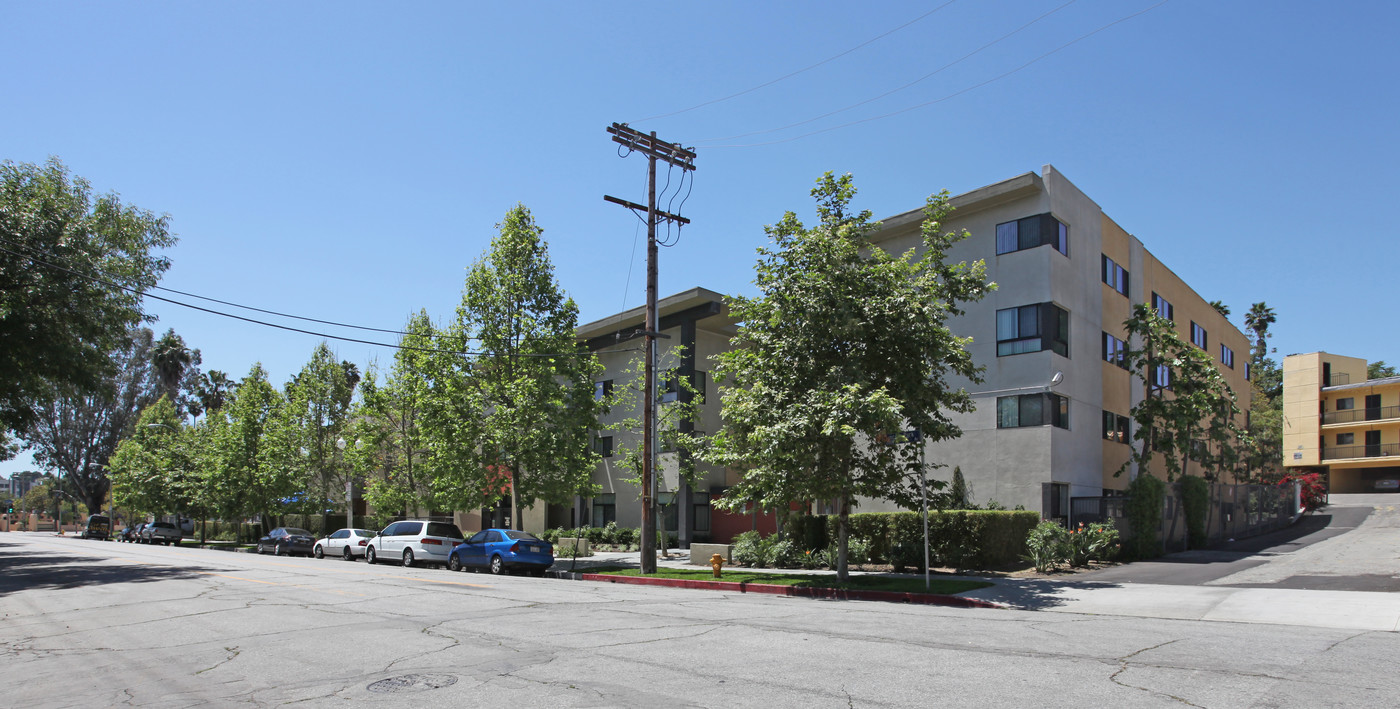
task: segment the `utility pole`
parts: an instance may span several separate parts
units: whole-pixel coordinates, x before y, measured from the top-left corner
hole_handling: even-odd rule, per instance
[[[642,508],[641,573],[656,573],[657,515],[654,502],[656,439],[655,435],[656,369],[656,339],[660,335],[657,308],[657,254],[656,229],[658,218],[684,225],[690,220],[657,209],[655,185],[657,160],[664,161],[685,171],[694,171],[695,151],[658,139],[654,131],[647,135],[620,123],[614,123],[606,129],[613,141],[648,157],[648,200],[646,206],[605,195],[605,200],[646,214],[648,240],[645,330],[645,366],[643,404]]]

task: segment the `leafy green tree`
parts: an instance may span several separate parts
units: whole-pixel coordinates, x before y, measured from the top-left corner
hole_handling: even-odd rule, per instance
[[[507,213],[487,253],[473,265],[468,275],[455,327],[457,337],[475,339],[480,356],[471,363],[469,381],[480,409],[479,463],[471,473],[477,483],[466,488],[492,492],[492,469],[506,470],[511,482],[512,525],[520,527],[520,508],[541,501],[565,504],[576,494],[590,494],[596,457],[591,448],[591,434],[598,426],[599,403],[594,400],[593,380],[603,371],[595,356],[576,341],[578,308],[572,299],[566,297],[555,278],[542,232],[527,208],[519,204]]]
[[[27,492],[16,501],[16,509],[20,512],[48,512],[56,509],[57,497],[55,491],[57,487],[57,480],[49,475],[33,484]]]
[[[1368,363],[1367,376],[1368,379],[1379,379],[1400,376],[1400,372],[1397,372],[1396,367],[1389,365],[1383,360],[1376,360],[1378,361]]]
[[[344,487],[346,467],[339,451],[355,390],[360,378],[357,367],[347,361],[337,362],[329,347],[323,341],[314,351],[310,360],[285,386],[286,405],[282,411],[280,431],[291,438],[280,445],[286,446],[288,457],[294,449],[304,459],[293,468],[300,473],[299,492],[303,494],[299,511],[303,514],[320,514],[324,518],[332,490]]]
[[[131,434],[141,412],[157,399],[157,387],[151,364],[152,332],[144,328],[133,328],[119,349],[109,357],[108,373],[98,387],[85,390],[67,389],[38,403],[34,409],[37,416],[26,435],[28,445],[37,464],[46,469],[60,471],[89,509],[101,510],[110,488],[108,469],[109,460],[123,439]]]
[[[110,460],[114,504],[146,513],[174,513],[197,514],[206,506],[203,481],[202,448],[195,432],[189,427],[184,426],[180,416],[168,398],[163,396],[142,412],[132,434],[123,440]]]
[[[959,510],[966,510],[976,508],[971,499],[971,491],[960,468],[955,466],[951,483],[946,496],[946,505],[948,509]]]
[[[1252,350],[1252,361],[1258,364],[1268,353],[1267,341],[1272,335],[1267,331],[1271,325],[1277,322],[1276,312],[1263,301],[1252,304],[1250,311],[1245,316],[1246,327],[1255,334],[1255,340]]]
[[[1246,466],[1250,479],[1272,479],[1280,470],[1282,463],[1282,372],[1276,361],[1269,356],[1268,340],[1272,335],[1268,329],[1278,321],[1275,311],[1264,302],[1254,303],[1245,317],[1246,326],[1254,335],[1250,364],[1252,394],[1248,427],[1251,445],[1246,456]]]
[[[392,367],[381,387],[378,383],[377,371],[374,367],[360,384],[361,400],[351,417],[349,434],[355,443],[345,451],[356,474],[365,477],[365,499],[378,510],[399,512],[438,508],[434,496],[433,458],[425,425],[433,404],[429,400],[441,378],[433,375],[436,356],[435,328],[424,310],[409,319]]]
[[[1145,396],[1130,412],[1137,426],[1133,438],[1139,443],[1124,468],[1136,464],[1140,475],[1148,471],[1155,453],[1162,453],[1167,481],[1186,473],[1191,462],[1199,464],[1209,480],[1217,479],[1222,472],[1235,472],[1242,446],[1248,439],[1236,422],[1240,412],[1235,395],[1207,352],[1181,339],[1173,322],[1160,316],[1146,304],[1136,304],[1124,326],[1131,342],[1125,355],[1129,369],[1142,379]]]
[[[275,454],[270,447],[279,440],[268,431],[285,409],[285,401],[281,393],[268,382],[266,373],[260,364],[255,364],[221,407],[212,408],[204,423],[210,428],[211,450],[208,474],[212,513],[227,519],[239,519],[257,514],[269,518],[272,512],[280,507],[280,501],[297,491],[297,482],[284,464],[286,460],[304,460],[299,454],[290,456]]]
[[[724,384],[722,403],[723,428],[713,437],[707,457],[712,462],[746,471],[720,505],[733,508],[753,499],[768,508],[786,507],[796,500],[834,500],[838,507],[838,577],[846,579],[850,508],[858,496],[892,499],[911,507],[917,505],[922,443],[951,439],[962,433],[949,416],[974,409],[970,394],[949,380],[980,381],[980,371],[965,348],[970,339],[954,336],[946,319],[962,313],[960,304],[979,299],[994,286],[986,280],[984,263],[947,262],[947,251],[968,234],[944,232],[939,221],[950,211],[946,192],[929,197],[922,227],[923,254],[892,255],[870,241],[876,227],[867,211],[852,213],[848,206],[855,192],[850,174],[838,178],[827,172],[812,190],[821,224],[807,229],[791,211],[767,231],[775,246],[759,250],[756,281],[760,296],[727,298],[731,314],[740,325],[731,350],[718,356],[717,376]],[[922,431],[923,442],[892,434],[907,429]]]
[[[191,351],[180,336],[170,329],[155,343],[151,356],[156,373],[160,392],[175,405],[177,412],[181,412],[184,408],[181,393],[181,385],[186,373],[195,362],[198,356],[197,351]]]
[[[114,373],[111,354],[123,348],[130,328],[143,321],[141,294],[156,284],[170,263],[155,253],[176,243],[168,231],[168,218],[123,203],[116,194],[94,196],[89,182],[71,175],[56,157],[43,164],[0,162],[0,373],[0,426],[25,438],[39,416],[39,406],[58,395],[77,396],[101,390]]]

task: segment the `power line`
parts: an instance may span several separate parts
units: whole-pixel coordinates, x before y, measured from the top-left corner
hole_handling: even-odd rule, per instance
[[[1043,14],[1013,30],[942,66],[937,69],[907,83],[868,99],[801,121],[774,128],[733,135],[725,137],[697,140],[696,143],[708,143],[731,140],[782,131],[804,125],[869,104],[909,88],[930,78],[1017,34],[1040,21],[1078,1],[1070,0],[1065,3]]]
[[[706,146],[712,148],[737,148],[758,147],[785,143],[840,129],[888,118],[931,105],[943,102],[995,82],[1017,73],[1077,43],[1119,24],[1142,15],[1170,2],[1170,0],[1161,0],[1160,2],[1102,26],[1041,55],[1015,68],[986,80],[937,99],[917,104],[891,112],[812,131],[792,137],[757,143]]]
[[[585,356],[591,354],[587,352],[555,353],[528,353],[506,354],[490,352],[450,350],[439,348],[428,348],[409,345],[386,343],[323,333],[259,320],[207,308],[156,295],[118,283],[106,280],[49,262],[34,256],[18,252],[0,244],[0,250],[24,258],[30,259],[33,263],[64,272],[142,297],[177,305],[194,310],[249,323],[302,334],[306,334],[338,341],[362,344],[393,349],[478,357],[566,357]],[[617,351],[640,351],[640,348]],[[404,333],[405,335],[424,336],[413,333]],[[443,337],[451,335],[433,335]]]
[[[922,20],[952,4],[957,0],[949,0],[941,5],[899,26],[831,57],[763,83],[727,96],[711,100],[686,108],[670,112],[647,117],[634,122],[639,123],[677,115],[704,107],[733,99],[772,85],[824,65],[858,50]]]

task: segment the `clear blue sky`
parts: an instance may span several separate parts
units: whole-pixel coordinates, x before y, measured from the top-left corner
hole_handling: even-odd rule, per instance
[[[786,209],[811,219],[809,188],[822,171],[852,172],[861,191],[857,204],[881,217],[916,208],[935,190],[964,191],[1053,164],[1207,299],[1222,299],[1240,316],[1257,300],[1275,307],[1278,354],[1319,349],[1400,363],[1400,340],[1385,313],[1400,249],[1393,235],[1400,63],[1392,38],[1400,16],[1396,3],[1179,0],[963,0],[945,3],[371,3],[1,2],[0,158],[35,163],[56,155],[98,188],[170,217],[180,240],[162,286],[268,309],[392,329],[421,308],[442,323],[457,307],[467,267],[482,254],[506,210],[524,202],[544,228],[559,279],[589,321],[643,303],[644,232],[629,211],[601,200],[604,193],[644,202],[644,158],[620,159],[604,128],[617,120],[699,150],[693,188],[680,211],[694,222],[661,257],[662,295],[697,285],[728,293],[750,293],[754,250]],[[299,369],[321,340],[149,301],[158,333],[172,327],[203,354],[204,366],[239,378],[260,361],[279,385]],[[361,365],[393,360],[390,349],[332,342],[340,357]],[[727,139],[797,123],[879,96],[923,77],[908,89],[796,128]],[[829,59],[825,64],[749,93],[668,117],[645,120],[734,94]],[[802,137],[806,133],[900,111],[895,115]],[[0,474],[27,467],[24,459],[0,464]],[[366,333],[313,327],[352,338]]]

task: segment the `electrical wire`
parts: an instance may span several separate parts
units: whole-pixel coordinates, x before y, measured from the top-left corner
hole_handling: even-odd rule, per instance
[[[1040,55],[1015,68],[981,82],[942,97],[894,111],[812,131],[796,136],[771,141],[742,144],[712,145],[708,148],[742,148],[768,146],[790,142],[820,134],[888,118],[949,100],[956,97],[1013,75],[1077,43],[1119,24],[1149,12],[1166,4],[1172,0],[1161,0],[1160,2],[1111,22]]]
[[[439,348],[428,348],[399,344],[393,344],[329,334],[259,320],[207,308],[156,295],[118,283],[106,280],[49,262],[35,256],[15,251],[0,244],[0,250],[31,261],[36,264],[60,271],[138,296],[172,304],[198,311],[277,329],[316,336],[333,340],[403,350],[482,357],[572,357],[592,354],[583,352],[565,353],[527,353],[507,354],[487,352],[450,350]]]
[[[744,133],[718,138],[698,140],[697,144],[718,142],[778,132],[801,126],[869,104],[912,87],[968,59],[1017,34],[1055,13],[1078,1],[1071,0],[1043,14],[1013,30],[942,66],[916,79],[871,98],[801,121],[774,128]]]
[[[917,17],[903,24],[829,58],[779,77],[733,94],[701,103],[687,108],[647,117],[630,123],[639,123],[674,116],[707,106],[727,101],[775,84],[824,65],[858,50],[920,21],[953,4],[957,0],[948,1]]]

